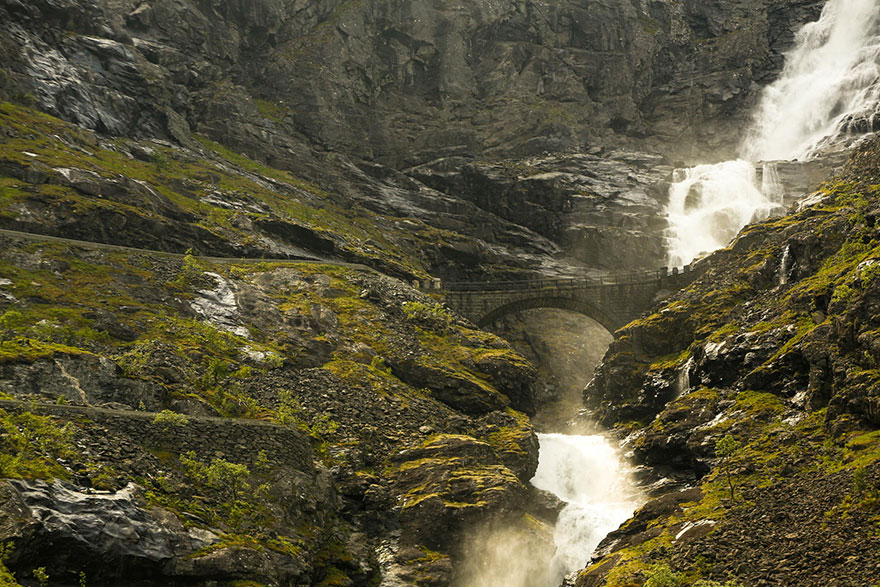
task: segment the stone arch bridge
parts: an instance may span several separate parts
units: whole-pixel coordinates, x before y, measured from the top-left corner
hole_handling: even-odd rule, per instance
[[[554,279],[538,279],[521,281],[475,282],[449,282],[441,284],[448,305],[481,327],[486,326],[509,314],[533,308],[557,308],[576,312],[592,318],[612,333],[647,311],[663,298],[691,283],[702,272],[686,267],[680,271],[676,269],[612,275],[596,278]]]

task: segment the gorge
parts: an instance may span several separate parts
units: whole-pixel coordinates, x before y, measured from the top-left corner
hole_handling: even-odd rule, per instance
[[[433,0],[0,0],[0,585],[284,585],[629,586],[870,585],[878,567],[880,379],[878,373],[880,208],[880,7],[876,0],[632,0],[480,0],[463,4]],[[471,317],[450,284],[623,283],[621,275],[648,275],[666,265],[676,267],[651,287],[649,312],[611,319],[583,296]]]

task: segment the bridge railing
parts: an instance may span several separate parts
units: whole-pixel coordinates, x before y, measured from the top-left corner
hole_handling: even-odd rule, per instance
[[[609,285],[619,285],[649,282],[679,274],[678,269],[670,270],[664,268],[659,270],[607,275],[607,276],[580,278],[544,278],[490,282],[473,282],[463,281],[442,283],[442,289],[448,292],[516,291],[546,289],[573,289]],[[685,266],[680,273],[688,273],[692,270],[690,266]]]

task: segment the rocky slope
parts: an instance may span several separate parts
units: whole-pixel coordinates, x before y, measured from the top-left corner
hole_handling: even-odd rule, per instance
[[[547,527],[559,505],[527,488],[538,453],[529,418],[536,408],[535,370],[502,339],[477,330],[409,283],[430,278],[487,279],[656,267],[662,260],[660,218],[673,161],[726,153],[758,88],[777,71],[796,27],[818,13],[820,0],[685,2],[478,1],[472,3],[327,0],[0,0],[0,479],[0,582],[37,582],[111,584],[141,580],[149,584],[449,585],[476,525],[504,524],[534,552],[549,556]],[[874,511],[872,437],[857,418],[877,423],[871,371],[870,270],[852,264],[869,258],[876,180],[868,177],[826,188],[835,197],[797,219],[753,229],[731,250],[716,257],[706,278],[662,312],[630,326],[615,343],[589,395],[603,422],[642,431],[632,447],[644,461],[684,483],[707,479],[701,490],[666,498],[639,513],[580,581],[637,581],[652,560],[682,572],[755,581],[764,571],[729,567],[735,540],[759,526],[772,538],[793,533],[758,518],[746,499],[779,503],[792,490],[811,486],[823,500],[798,515],[831,510],[829,528],[853,552],[874,545],[861,522]],[[736,457],[738,497],[725,504],[713,452],[715,438],[727,430],[749,449]],[[704,539],[705,561],[672,540],[686,524],[712,519],[719,529]],[[805,550],[765,551],[768,563],[785,559],[795,578],[809,575]],[[817,269],[846,240],[840,269]],[[791,236],[784,286],[773,276]],[[804,450],[778,453],[763,444],[779,439]],[[778,466],[780,483],[751,479]],[[842,568],[815,542],[829,570]],[[698,541],[710,523],[684,533]],[[874,161],[868,150],[853,173]],[[740,416],[713,421],[722,409]]]
[[[268,584],[366,585],[382,575],[399,577],[397,584],[448,585],[461,533],[476,522],[497,519],[540,529],[542,523],[526,515],[527,486],[537,462],[537,444],[526,414],[533,406],[534,371],[507,344],[456,319],[434,301],[396,280],[362,268],[283,262],[213,262],[193,257],[2,237],[0,320],[0,416],[3,427],[1,477],[23,479],[2,483],[0,542],[8,547],[7,567],[23,579],[44,570],[55,581],[70,583],[83,571],[92,585],[138,580],[178,583],[247,580]]]
[[[876,577],[880,486],[880,454],[878,448],[877,348],[880,259],[877,197],[880,192],[880,140],[875,139],[857,151],[841,176],[827,183],[790,216],[747,228],[730,247],[705,258],[706,275],[654,313],[619,331],[584,398],[601,420],[628,434],[627,443],[639,461],[668,476],[663,488],[671,478],[691,489],[665,492],[605,541],[593,566],[581,573],[576,585],[628,585],[665,574],[683,586],[703,578],[752,585],[872,584]]]

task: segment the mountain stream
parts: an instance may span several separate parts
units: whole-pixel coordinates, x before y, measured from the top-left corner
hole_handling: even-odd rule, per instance
[[[880,129],[880,0],[828,0],[818,21],[805,25],[799,32],[778,80],[764,89],[752,123],[739,148],[740,159],[676,170],[668,195],[668,259],[670,266],[681,267],[704,254],[727,245],[743,226],[782,210],[782,188],[773,162],[813,158],[822,152],[851,144],[867,133]],[[539,466],[531,484],[556,495],[566,504],[554,528],[555,553],[549,566],[519,540],[502,530],[480,537],[474,560],[481,560],[479,569],[466,574],[465,587],[558,587],[566,574],[584,568],[601,539],[630,517],[642,499],[621,456],[603,435],[559,434],[564,425],[543,425],[546,432],[538,435],[540,443]],[[759,179],[756,162],[764,162]]]

